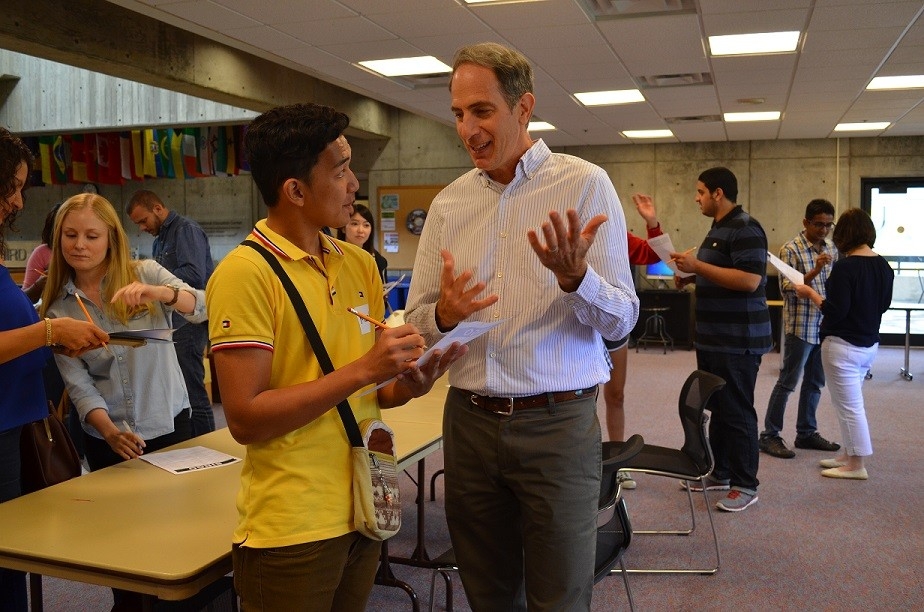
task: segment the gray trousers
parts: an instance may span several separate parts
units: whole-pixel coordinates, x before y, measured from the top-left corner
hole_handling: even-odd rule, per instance
[[[466,392],[452,387],[447,397],[444,418],[444,440],[446,511],[449,530],[466,595],[475,612],[548,611],[589,611],[593,587],[596,538],[596,519],[601,473],[601,433],[596,411],[595,395],[543,408],[517,410],[510,416],[496,415],[472,405]]]

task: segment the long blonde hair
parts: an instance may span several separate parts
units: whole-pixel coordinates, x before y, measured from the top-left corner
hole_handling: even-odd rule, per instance
[[[67,281],[75,277],[75,272],[65,259],[61,247],[63,221],[69,213],[90,208],[99,220],[103,222],[108,229],[108,248],[106,256],[106,271],[102,282],[101,293],[102,305],[108,317],[119,321],[124,325],[132,318],[146,310],[153,315],[154,309],[150,303],[130,308],[122,302],[109,303],[117,290],[139,279],[136,270],[138,263],[131,260],[128,239],[113,205],[105,198],[97,194],[82,193],[71,197],[62,204],[56,215],[51,244],[52,254],[46,285],[42,294],[42,304],[40,310],[40,316],[44,317],[51,304],[62,297],[63,289]]]

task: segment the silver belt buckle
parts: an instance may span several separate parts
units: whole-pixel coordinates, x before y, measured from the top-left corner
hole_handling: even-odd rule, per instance
[[[514,398],[510,397],[511,398],[505,398],[508,402],[508,406],[507,411],[491,410],[497,414],[505,416],[511,416],[513,412],[514,402]]]

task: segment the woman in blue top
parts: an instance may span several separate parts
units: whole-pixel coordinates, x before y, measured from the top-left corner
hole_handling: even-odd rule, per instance
[[[809,298],[823,313],[820,330],[822,363],[827,383],[839,422],[842,438],[842,448],[838,457],[821,461],[824,477],[865,480],[869,477],[863,459],[873,453],[862,392],[862,384],[878,350],[881,317],[891,304],[894,273],[887,261],[872,250],[876,239],[876,230],[868,214],[861,209],[853,208],[844,212],[837,221],[832,238],[841,256],[834,264],[827,282],[825,300],[808,285],[796,285],[795,290],[799,298]]]
[[[6,267],[0,263],[0,382],[4,390],[0,397],[0,503],[20,496],[20,435],[23,424],[42,419],[48,412],[42,376],[42,371],[51,354],[52,348],[74,355],[99,346],[108,339],[107,334],[92,324],[70,318],[43,321],[38,316],[31,302],[12,279]],[[23,206],[23,192],[26,188],[33,157],[26,144],[0,126],[0,258],[5,249],[4,230],[9,227]],[[25,611],[27,607],[25,573],[0,568],[0,611]]]

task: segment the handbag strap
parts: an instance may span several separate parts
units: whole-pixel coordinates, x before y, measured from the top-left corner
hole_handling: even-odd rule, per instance
[[[323,372],[328,374],[334,371],[334,367],[327,352],[319,333],[302,298],[290,277],[284,270],[278,259],[263,246],[251,240],[244,240],[241,244],[249,247],[260,253],[273,269],[283,285],[293,305]],[[337,406],[339,414],[352,447],[364,447],[363,439],[354,415],[347,399],[343,399]]]

